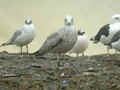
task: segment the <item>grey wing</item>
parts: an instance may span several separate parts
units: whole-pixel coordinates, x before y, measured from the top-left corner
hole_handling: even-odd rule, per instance
[[[62,41],[63,40],[61,35],[60,34],[56,32],[57,33],[54,33],[48,37],[46,41],[44,42],[42,46],[38,51],[33,54],[38,55],[42,55],[48,52],[54,48],[58,46],[56,45],[59,45]]]
[[[111,40],[111,43],[118,41],[120,38],[120,31],[118,31],[113,37]]]
[[[14,33],[12,37],[9,41],[9,43],[13,43],[17,38],[18,37],[22,34],[22,30],[20,30],[22,29],[18,30]]]

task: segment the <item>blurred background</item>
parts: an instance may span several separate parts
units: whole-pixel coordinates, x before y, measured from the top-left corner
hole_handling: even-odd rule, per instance
[[[29,48],[30,52],[33,52],[39,49],[42,44],[49,34],[50,34],[55,31],[64,26],[64,19],[65,15],[72,15],[74,18],[74,22],[77,28],[78,29],[82,28],[85,30],[86,34],[88,37],[89,38],[93,36],[98,32],[99,28],[103,26],[104,24],[111,23],[111,17],[113,14],[117,14],[120,13],[120,0],[0,0],[0,44],[6,41],[12,36],[15,31],[24,25],[24,21],[27,16],[30,16],[36,28],[36,36],[35,40],[31,43]],[[91,42],[90,41],[88,50],[86,52],[87,55],[99,54],[106,53],[106,49],[103,45],[99,44],[95,45]],[[20,48],[15,46],[8,46],[4,47],[0,47],[0,51],[5,51],[3,50],[10,52],[19,52],[20,50]],[[25,48],[24,52],[26,50]]]

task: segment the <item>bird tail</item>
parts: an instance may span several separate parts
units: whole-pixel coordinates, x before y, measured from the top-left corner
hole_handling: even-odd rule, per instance
[[[31,53],[31,55],[40,56],[44,55],[46,53],[41,52],[41,50],[39,50],[33,53]]]
[[[37,51],[30,54],[33,55],[38,56],[39,55],[39,51]]]
[[[11,43],[6,42],[2,44],[1,43],[0,47],[9,45]]]
[[[93,37],[89,39],[91,40],[89,41],[94,41],[94,37]]]

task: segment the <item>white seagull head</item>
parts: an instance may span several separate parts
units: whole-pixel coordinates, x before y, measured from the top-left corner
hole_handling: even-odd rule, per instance
[[[73,24],[74,20],[73,22],[73,17],[69,15],[67,15],[64,20],[65,25],[73,25]]]
[[[27,17],[25,20],[25,24],[29,25],[32,24],[32,19],[31,21],[30,17]]]
[[[112,16],[112,19],[113,23],[120,22],[120,14],[116,14]]]

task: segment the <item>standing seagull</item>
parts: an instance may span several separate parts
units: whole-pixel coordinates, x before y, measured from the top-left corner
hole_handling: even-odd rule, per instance
[[[96,37],[91,38],[92,42],[93,40],[95,44],[96,43],[100,42],[105,45],[108,45],[110,42],[112,38],[116,33],[116,32],[120,31],[120,15],[118,14],[116,14],[112,16],[112,23],[111,24],[107,24],[105,25],[101,28],[100,29],[96,35],[94,36]],[[107,50],[109,53],[109,50],[107,47],[108,50]]]
[[[71,48],[70,53],[76,53],[77,57],[79,56],[79,53],[82,53],[82,56],[84,56],[84,52],[88,47],[88,40],[86,36],[84,31],[81,29],[79,30],[78,31],[77,42],[76,43],[72,49]]]
[[[16,31],[10,39],[11,40],[9,40],[1,45],[1,46],[14,45],[19,46],[21,49],[21,56],[23,54],[22,51],[23,46],[26,46],[27,50],[27,55],[28,53],[28,44],[32,42],[32,41],[35,37],[35,28],[33,24],[32,25],[32,20],[29,18],[28,17],[25,21],[25,22],[24,26]]]
[[[49,36],[43,44],[41,48],[37,51],[34,53],[32,54],[38,56],[40,55],[43,55],[47,53],[52,53],[63,54],[69,51],[73,47],[77,40],[77,34],[76,29],[73,22],[73,17],[71,16],[66,16],[64,20],[64,27],[60,29],[56,32],[55,32]]]

